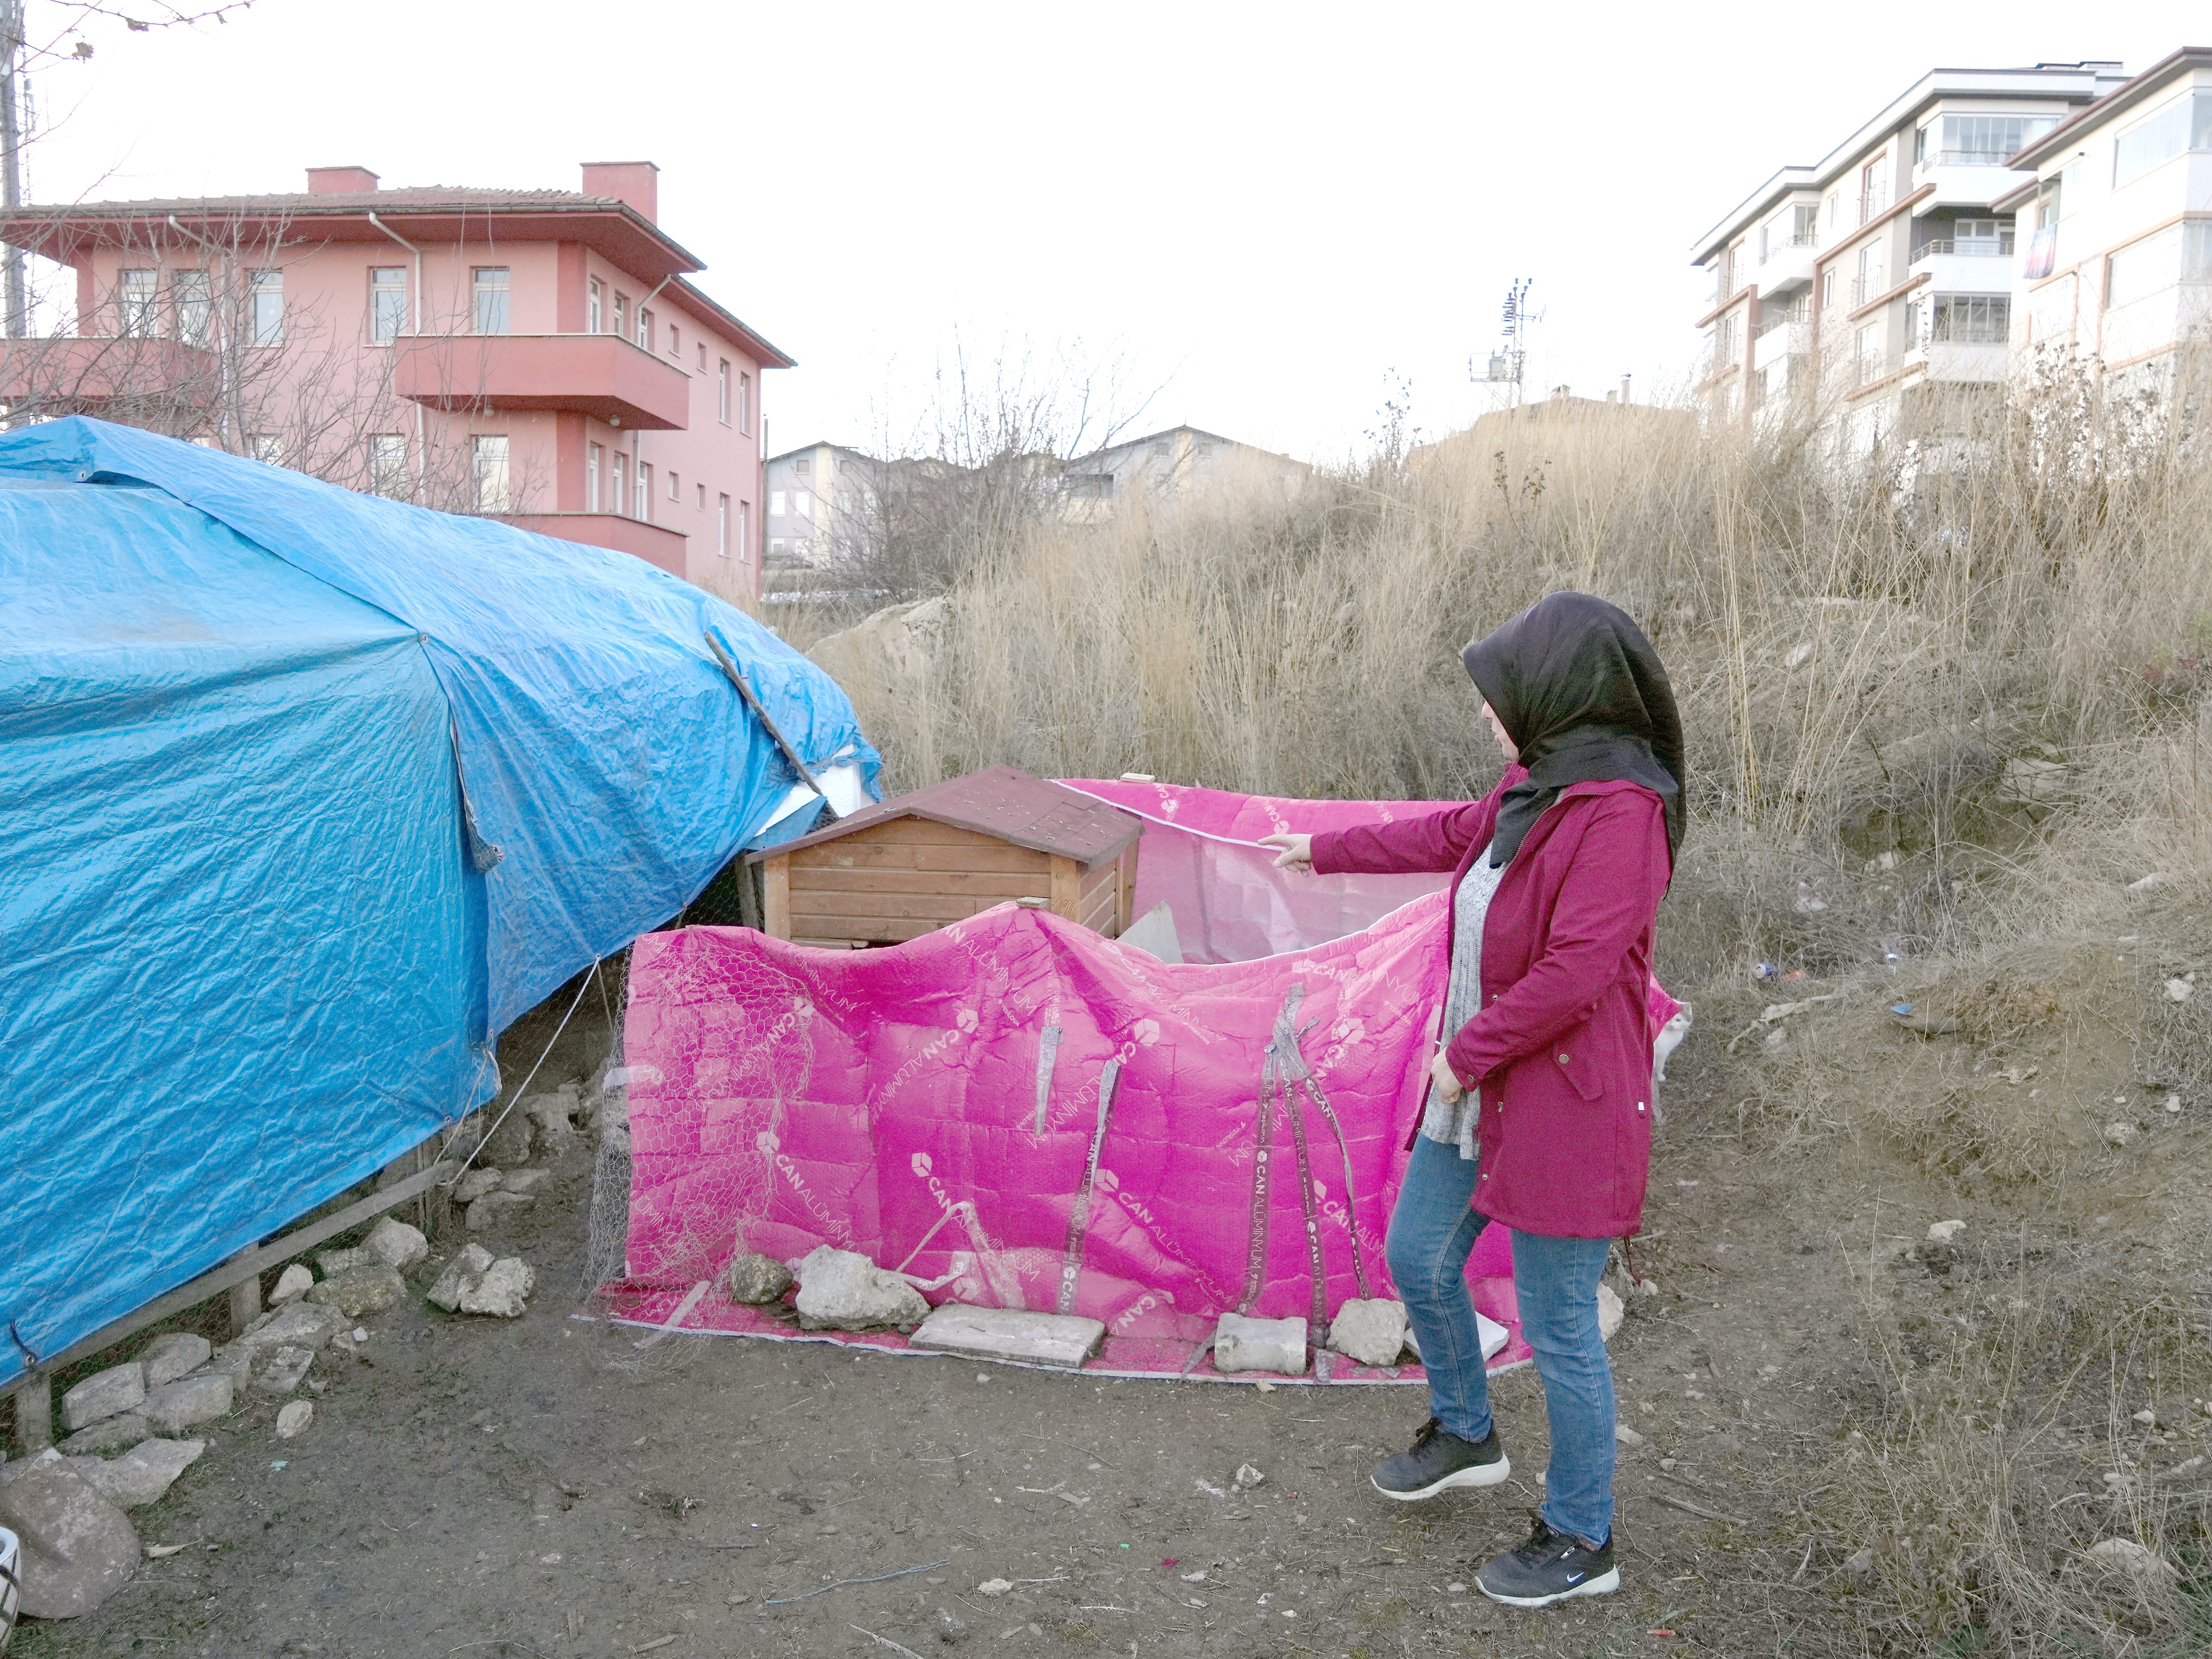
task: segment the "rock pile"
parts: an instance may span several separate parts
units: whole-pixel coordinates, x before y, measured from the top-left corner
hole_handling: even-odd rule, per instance
[[[453,1188],[452,1200],[464,1209],[466,1227],[473,1231],[490,1228],[533,1205],[539,1188],[552,1176],[550,1170],[524,1168],[533,1155],[556,1156],[575,1143],[579,1115],[588,1122],[591,1115],[581,1085],[571,1082],[550,1092],[525,1097],[511,1108],[486,1108],[459,1125],[445,1150],[445,1156],[471,1164]]]
[[[450,1262],[428,1293],[428,1301],[446,1311],[514,1318],[526,1311],[527,1297],[534,1288],[535,1271],[519,1258],[495,1259],[483,1246],[471,1243]]]

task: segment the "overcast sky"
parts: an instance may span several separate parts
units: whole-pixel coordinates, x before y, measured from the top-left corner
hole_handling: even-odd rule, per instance
[[[1497,395],[1468,381],[1468,358],[1489,352],[1509,281],[1533,278],[1532,383],[1598,394],[1632,374],[1638,398],[1680,390],[1708,283],[1687,267],[1691,242],[1780,164],[1814,161],[1931,67],[2119,58],[2134,72],[2184,44],[2212,44],[2203,5],[2143,0],[2112,9],[2034,0],[1858,15],[1767,7],[1218,3],[1018,4],[485,3],[485,0],[262,0],[225,24],[135,33],[101,19],[86,26],[94,57],[42,70],[30,192],[39,201],[301,189],[307,165],[362,163],[391,185],[430,184],[575,188],[582,160],[657,161],[663,227],[708,263],[703,286],[800,363],[766,383],[771,444],[855,441],[910,426],[956,337],[984,360],[1004,349],[1131,362],[1133,388],[1158,388],[1136,431],[1188,422],[1318,460],[1361,447],[1396,375],[1410,382],[1413,421],[1431,435],[1462,425]],[[53,33],[76,9],[30,0],[31,33]]]

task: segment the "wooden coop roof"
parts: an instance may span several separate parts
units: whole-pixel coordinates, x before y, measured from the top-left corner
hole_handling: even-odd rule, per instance
[[[1007,765],[992,767],[866,807],[811,835],[749,854],[757,862],[820,844],[903,817],[918,817],[994,837],[1012,844],[1089,866],[1114,856],[1136,837],[1142,826],[1140,818],[1083,793]]]

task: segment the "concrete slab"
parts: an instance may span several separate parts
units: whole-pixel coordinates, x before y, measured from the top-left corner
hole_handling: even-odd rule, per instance
[[[908,1339],[911,1347],[1074,1369],[1097,1355],[1106,1331],[1103,1322],[1085,1317],[947,1304],[934,1309]]]

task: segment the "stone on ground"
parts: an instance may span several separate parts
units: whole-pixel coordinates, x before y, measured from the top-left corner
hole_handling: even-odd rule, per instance
[[[281,1308],[300,1298],[313,1286],[314,1280],[313,1271],[303,1262],[289,1263],[283,1270],[267,1298],[269,1307],[272,1310]]]
[[[184,1430],[228,1413],[234,1401],[234,1378],[226,1371],[203,1371],[162,1386],[148,1395],[143,1409],[145,1418],[159,1435],[175,1436]]]
[[[294,1394],[306,1376],[314,1358],[313,1351],[301,1347],[287,1346],[277,1348],[262,1365],[254,1380],[254,1385],[259,1392],[274,1395]]]
[[[543,1169],[528,1169],[508,1171],[502,1179],[499,1191],[504,1194],[532,1194],[545,1182],[552,1177],[552,1171]]]
[[[316,1258],[317,1267],[325,1279],[380,1259],[361,1246],[349,1246],[319,1252]]]
[[[211,1355],[212,1346],[207,1339],[194,1333],[175,1332],[159,1336],[139,1357],[145,1368],[145,1383],[149,1389],[179,1378],[203,1365]]]
[[[226,1355],[243,1346],[250,1352],[288,1344],[320,1349],[336,1331],[349,1322],[340,1310],[321,1304],[303,1302],[290,1305],[261,1318],[225,1349]]]
[[[1600,1334],[1601,1341],[1609,1341],[1620,1328],[1625,1316],[1625,1305],[1620,1297],[1610,1285],[1601,1282],[1597,1287],[1596,1297]]]
[[[154,1430],[142,1412],[133,1412],[100,1420],[60,1442],[59,1451],[67,1455],[110,1455],[128,1450],[151,1437]]]
[[[1395,1366],[1405,1345],[1407,1319],[1403,1303],[1390,1298],[1350,1298],[1342,1304],[1330,1324],[1328,1346],[1370,1367]]]
[[[2105,1139],[2114,1147],[2125,1147],[2139,1137],[2140,1131],[2136,1124],[2122,1120],[2114,1120],[2106,1125],[2103,1132]]]
[[[275,1425],[276,1435],[281,1439],[293,1438],[304,1432],[312,1425],[314,1411],[312,1402],[305,1401],[293,1401],[279,1409]]]
[[[76,1384],[63,1395],[61,1411],[64,1428],[71,1432],[106,1418],[126,1413],[138,1407],[147,1395],[144,1366],[136,1360],[101,1370]]]
[[[503,1179],[503,1172],[497,1168],[479,1166],[471,1169],[455,1183],[452,1194],[454,1203],[466,1205],[499,1188]]]
[[[1931,1242],[1945,1244],[1952,1243],[1958,1234],[1966,1229],[1966,1224],[1962,1218],[1940,1221],[1931,1224],[1928,1229],[1927,1238]]]
[[[535,1271],[520,1259],[510,1257],[494,1261],[478,1278],[463,1286],[459,1301],[459,1312],[508,1318],[520,1317],[526,1310],[526,1299],[534,1287]]]
[[[741,1252],[733,1258],[727,1271],[726,1284],[732,1300],[744,1304],[762,1305],[779,1301],[795,1282],[789,1267],[774,1257],[756,1253]]]
[[[1307,1321],[1302,1316],[1274,1320],[1256,1319],[1226,1312],[1218,1321],[1213,1348],[1214,1368],[1224,1374],[1258,1370],[1295,1376],[1306,1371]]]
[[[58,1459],[40,1462],[0,1489],[0,1522],[20,1538],[21,1613],[32,1618],[60,1619],[80,1616],[95,1610],[129,1582],[141,1560],[142,1542],[126,1515],[81,1475]]]
[[[497,1224],[520,1211],[534,1205],[534,1197],[526,1193],[502,1188],[484,1194],[466,1206],[466,1225],[470,1231],[482,1231]]]
[[[2166,1579],[2179,1577],[2177,1570],[2160,1555],[2133,1540],[2115,1538],[2103,1540],[2089,1548],[2087,1553],[2094,1559],[2120,1568],[2140,1579]]]
[[[508,1111],[485,1140],[483,1157],[488,1163],[505,1168],[517,1167],[529,1162],[535,1139],[535,1127],[532,1119],[519,1110]]]
[[[425,1235],[416,1227],[388,1215],[380,1220],[364,1241],[364,1247],[400,1274],[406,1274],[427,1257],[429,1247]]]
[[[426,1296],[430,1304],[447,1312],[457,1312],[464,1284],[478,1279],[493,1264],[493,1257],[482,1246],[472,1243],[465,1247],[448,1264]]]
[[[147,1506],[159,1500],[188,1466],[199,1457],[205,1447],[205,1441],[150,1438],[112,1462],[93,1457],[69,1458],[69,1464],[112,1504],[125,1509]]]
[[[348,1267],[320,1282],[308,1292],[308,1301],[336,1309],[346,1322],[394,1306],[405,1293],[405,1285],[398,1273],[380,1257],[371,1256],[368,1261]]]
[[[1099,1352],[1106,1332],[1103,1323],[1093,1319],[1054,1314],[945,1304],[931,1311],[911,1336],[910,1346],[1072,1369],[1079,1368]]]
[[[929,1315],[928,1304],[909,1282],[880,1268],[866,1255],[817,1245],[796,1267],[799,1291],[795,1304],[803,1329],[841,1329],[860,1331],[887,1328],[911,1333]]]
[[[550,1150],[567,1143],[575,1134],[571,1117],[577,1098],[572,1094],[556,1093],[534,1096],[522,1101],[517,1109],[530,1118]]]

